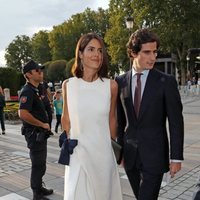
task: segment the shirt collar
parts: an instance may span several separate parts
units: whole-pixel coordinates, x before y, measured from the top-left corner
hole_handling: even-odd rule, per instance
[[[147,77],[149,73],[149,70],[145,70],[141,72],[143,77]],[[137,72],[136,72],[134,68],[132,68],[132,79],[134,77],[136,73],[139,73]]]
[[[27,82],[27,86],[28,84],[32,89],[33,90],[36,92],[39,92],[38,88],[33,85],[29,82]]]

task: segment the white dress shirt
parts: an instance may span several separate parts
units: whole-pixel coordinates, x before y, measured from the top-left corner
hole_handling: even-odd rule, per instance
[[[149,70],[145,70],[141,72],[142,74],[140,78],[141,82],[141,100],[143,95],[143,94],[147,78],[148,74],[149,74]],[[134,102],[135,87],[137,85],[136,81],[137,83],[137,75],[135,74],[139,73],[135,71],[133,67],[132,70],[132,98]]]

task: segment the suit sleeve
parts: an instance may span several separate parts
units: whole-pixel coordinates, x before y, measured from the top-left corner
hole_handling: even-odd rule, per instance
[[[183,160],[183,153],[184,133],[184,124],[182,112],[183,109],[181,100],[180,95],[178,89],[177,83],[174,77],[170,76],[168,81],[166,85],[166,93],[165,91],[166,100],[165,105],[166,103],[166,110],[168,118],[169,127],[170,141],[170,159],[177,160]]]

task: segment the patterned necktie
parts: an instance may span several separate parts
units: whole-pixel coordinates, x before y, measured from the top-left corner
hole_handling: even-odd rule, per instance
[[[140,107],[141,99],[141,82],[140,78],[142,74],[143,73],[136,73],[137,79],[136,85],[135,88],[134,103],[134,107],[136,114],[137,118],[138,116]]]

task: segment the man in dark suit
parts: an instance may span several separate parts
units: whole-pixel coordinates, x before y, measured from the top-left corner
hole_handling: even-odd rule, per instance
[[[159,40],[154,33],[147,29],[141,29],[132,34],[127,45],[127,51],[129,56],[133,61],[132,69],[126,73],[116,78],[119,87],[117,107],[118,121],[118,142],[123,146],[124,152],[124,167],[136,198],[140,200],[157,200],[163,176],[169,170],[172,178],[181,168],[181,163],[183,159],[183,146],[184,128],[182,112],[182,105],[176,81],[174,77],[163,73],[153,68],[156,61],[157,52],[159,45]],[[166,125],[168,119],[169,134],[170,142],[168,142],[168,135]]]

